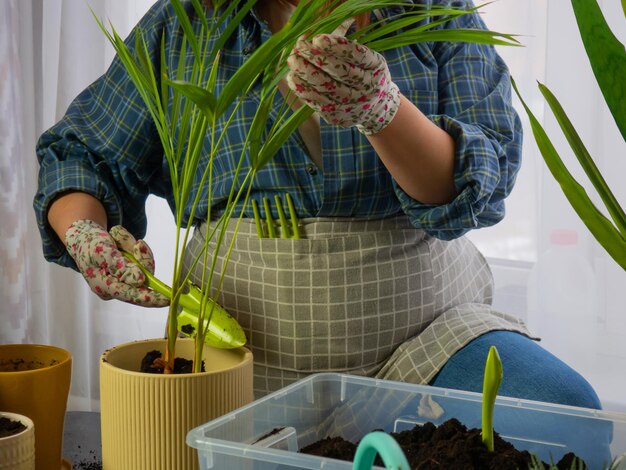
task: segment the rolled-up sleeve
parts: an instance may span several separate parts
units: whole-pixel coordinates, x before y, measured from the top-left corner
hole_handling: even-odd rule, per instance
[[[74,263],[48,222],[47,215],[50,204],[57,196],[70,191],[81,191],[92,195],[102,202],[106,210],[109,226],[121,224],[137,237],[142,237],[146,230],[145,201],[162,166],[162,148],[152,120],[143,101],[119,59],[115,58],[107,72],[87,88],[72,102],[63,118],[40,137],[35,150],[40,164],[38,187],[34,200],[34,207],[43,245],[44,256],[47,260],[66,266],[75,267]],[[156,4],[138,25],[149,43],[155,44],[160,33],[160,19],[162,7]],[[129,46],[133,45],[137,28],[126,41]]]
[[[521,163],[522,130],[519,118],[511,103],[511,86],[508,68],[492,46],[466,43],[438,43],[432,46],[438,65],[438,112],[428,116],[432,121],[451,135],[455,143],[454,179],[457,195],[455,199],[445,205],[434,205],[422,204],[409,196],[395,183],[395,190],[405,212],[414,224],[437,238],[447,240],[459,237],[472,229],[491,226],[503,219],[505,213],[504,200],[511,192]],[[446,24],[446,28],[486,28],[477,13],[462,16]]]

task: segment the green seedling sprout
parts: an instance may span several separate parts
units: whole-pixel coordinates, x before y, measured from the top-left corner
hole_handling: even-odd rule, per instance
[[[482,441],[490,452],[494,452],[494,442],[493,415],[496,397],[503,378],[503,370],[499,355],[495,346],[491,346],[487,358],[485,366],[482,400]]]
[[[171,184],[176,232],[173,273],[170,287],[149,275],[150,286],[165,286],[169,291],[170,304],[167,323],[166,373],[172,372],[180,319],[196,318],[194,372],[200,372],[204,344],[213,340],[219,328],[211,325],[226,318],[218,304],[222,283],[234,244],[235,235],[227,241],[226,232],[231,220],[235,221],[235,234],[248,209],[254,180],[260,169],[270,161],[287,140],[314,112],[309,106],[302,106],[293,112],[288,105],[289,95],[279,107],[275,101],[279,82],[288,73],[287,58],[299,37],[332,32],[348,19],[380,9],[404,4],[396,0],[379,0],[368,2],[361,0],[312,0],[299,3],[287,24],[260,45],[234,73],[217,89],[220,51],[236,27],[253,8],[257,0],[231,1],[215,0],[210,8],[200,0],[169,0],[180,27],[180,48],[171,55],[177,57],[177,65],[171,65],[165,51],[165,35],[161,35],[161,56],[151,58],[150,38],[138,27],[125,42],[111,25],[110,32],[96,16],[99,27],[114,47],[116,54],[146,106],[161,142]],[[404,13],[384,20],[374,20],[368,27],[347,36],[379,52],[420,42],[472,42],[495,45],[520,45],[513,35],[484,30],[441,28],[443,24],[460,16],[475,13],[478,8],[442,7],[434,6],[427,8],[408,3]],[[233,183],[225,200],[220,200],[221,213],[215,214],[214,162],[223,148],[224,137],[246,97],[254,87],[259,102],[238,155],[232,155],[235,170],[232,176]],[[208,210],[199,217],[216,223],[207,225],[203,250],[193,261],[194,268],[199,264],[203,274],[198,287],[192,287],[188,281],[190,274],[182,269],[187,245],[200,205]],[[216,252],[225,247],[223,266],[218,275]],[[292,238],[298,238],[297,225],[292,222]],[[289,209],[293,219],[295,212],[288,198]],[[270,111],[277,109],[276,117],[270,120]],[[221,337],[226,346],[234,343]],[[199,20],[192,23],[190,14]]]
[[[549,463],[547,468],[543,461],[536,454],[531,454],[531,462],[529,465],[528,470],[559,470],[559,466],[552,461]],[[588,468],[583,460],[577,457],[573,459],[568,470],[586,470]],[[613,470],[613,467],[603,467],[604,469],[609,470]]]

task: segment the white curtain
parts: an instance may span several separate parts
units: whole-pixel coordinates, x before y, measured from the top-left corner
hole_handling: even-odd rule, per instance
[[[74,359],[70,409],[98,410],[98,359],[101,352],[112,345],[137,339],[162,336],[165,319],[165,310],[144,309],[113,301],[103,302],[91,293],[78,273],[44,262],[32,208],[37,171],[34,148],[37,137],[61,117],[72,98],[105,70],[114,54],[97,27],[89,7],[102,19],[110,20],[123,37],[153,2],[146,0],[127,2],[119,0],[2,0],[0,10],[0,343],[31,342],[54,344],[71,350]],[[587,233],[550,176],[527,129],[523,164],[514,193],[509,197],[507,218],[495,227],[474,232],[470,236],[490,260],[496,279],[496,306],[532,321],[528,314],[528,282],[532,267],[549,247],[550,233],[557,228],[577,231],[577,251],[592,269],[597,307],[590,314],[594,340],[580,346],[593,358],[593,368],[578,367],[593,382],[607,408],[626,408],[626,399],[618,393],[626,388],[626,375],[614,371],[626,370],[626,351],[621,345],[620,331],[626,331],[624,296],[626,276]],[[587,63],[568,0],[500,0],[484,7],[484,18],[492,29],[520,34],[524,47],[499,50],[509,65],[525,99],[544,122],[565,158],[571,161],[564,139],[560,138],[554,121],[546,111],[535,81],[545,82],[564,104],[622,204],[626,204],[626,185],[620,184],[620,175],[626,174],[625,145],[605,109]],[[147,240],[157,255],[157,276],[168,280],[172,258],[173,222],[164,202],[149,198]],[[626,26],[618,1],[603,0],[603,8],[618,37],[625,42]],[[565,332],[547,332],[557,338],[557,347],[572,342]],[[564,281],[572,293],[576,286]]]
[[[582,224],[544,164],[530,131],[527,117],[518,105],[525,128],[523,163],[516,186],[507,204],[507,218],[494,228],[472,232],[470,236],[488,257],[496,280],[496,306],[525,318],[531,328],[542,336],[545,346],[582,373],[597,390],[606,408],[626,411],[626,400],[622,392],[626,387],[626,350],[623,346],[623,333],[626,329],[626,273],[610,258]],[[596,203],[600,203],[537,88],[536,80],[546,84],[559,99],[622,207],[626,207],[626,186],[622,183],[626,168],[626,145],[618,130],[597,86],[579,35],[570,0],[500,0],[484,7],[486,21],[492,29],[519,34],[524,48],[500,48],[526,101],[541,121],[567,166]],[[611,29],[621,42],[626,44],[626,21],[620,3],[613,0],[598,0]],[[556,257],[558,266],[549,265]]]
[[[137,339],[162,336],[166,313],[164,309],[144,309],[119,302],[104,302],[91,293],[80,275],[70,270],[48,263],[43,259],[40,240],[32,209],[38,167],[34,151],[37,137],[61,117],[72,99],[85,87],[103,73],[113,57],[113,51],[98,28],[89,8],[101,19],[109,19],[123,37],[153,2],[149,0],[129,2],[102,0],[88,3],[82,0],[3,0],[0,4],[0,182],[0,343],[32,342],[58,345],[68,349],[73,354],[73,372],[69,408],[89,410],[98,408],[98,358],[102,351],[116,344]],[[168,236],[151,242],[164,268],[170,265]],[[150,200],[148,212],[151,220],[171,220],[165,206]],[[167,270],[157,272],[166,279],[169,275]],[[160,232],[169,232],[161,226]]]

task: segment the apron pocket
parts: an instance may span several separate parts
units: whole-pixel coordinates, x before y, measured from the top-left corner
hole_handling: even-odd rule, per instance
[[[429,249],[422,231],[410,228],[363,230],[363,225],[351,222],[347,235],[343,227],[335,227],[341,236],[326,233],[315,238],[292,239],[259,239],[254,232],[245,228],[237,234],[220,296],[220,303],[235,316],[245,330],[257,364],[299,372],[352,371],[383,363],[401,343],[421,332],[434,318],[433,276]],[[190,245],[190,256],[202,244],[202,237],[194,235]],[[224,248],[217,257],[220,271],[225,252]],[[197,268],[191,279],[201,279],[201,274]]]

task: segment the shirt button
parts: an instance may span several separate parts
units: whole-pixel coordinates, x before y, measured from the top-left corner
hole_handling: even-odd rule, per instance
[[[310,163],[306,165],[306,170],[310,175],[314,175],[317,174],[317,168],[314,164]]]

